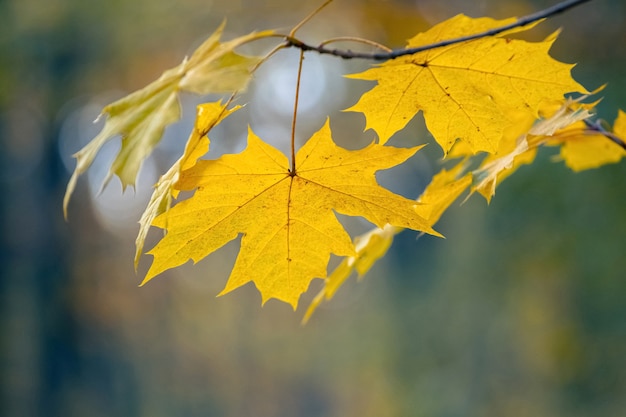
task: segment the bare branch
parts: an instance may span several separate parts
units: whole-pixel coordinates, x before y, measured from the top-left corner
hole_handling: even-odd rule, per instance
[[[358,52],[354,52],[350,50],[330,49],[325,47],[324,44],[317,46],[313,46],[305,43],[295,38],[291,34],[285,37],[288,46],[296,47],[304,51],[315,51],[321,54],[327,54],[347,59],[352,59],[387,60],[428,50],[485,37],[493,36],[511,29],[528,25],[535,22],[564,12],[574,7],[590,1],[591,0],[567,0],[553,6],[532,14],[519,18],[513,23],[497,28],[475,34],[447,40],[414,48],[406,48],[393,50],[389,52],[370,53]]]

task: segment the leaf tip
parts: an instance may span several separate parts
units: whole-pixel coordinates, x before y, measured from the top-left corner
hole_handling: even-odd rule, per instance
[[[298,304],[298,298],[300,297],[293,299],[283,298],[279,298],[275,296],[273,296],[267,295],[262,292],[261,293],[262,299],[261,304],[263,308],[267,302],[272,299],[275,299],[283,302],[289,304],[292,308],[294,312],[297,310]]]
[[[74,191],[76,186],[78,174],[76,170],[75,170],[67,184],[66,191],[63,200],[63,212],[65,221],[69,220],[68,219],[68,212],[69,202]]]
[[[136,274],[138,271],[138,266],[142,253],[142,249],[141,251],[140,247],[137,247],[134,259],[134,269]]]

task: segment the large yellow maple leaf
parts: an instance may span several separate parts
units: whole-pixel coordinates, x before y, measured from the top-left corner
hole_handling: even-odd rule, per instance
[[[512,33],[527,30],[530,25],[494,36],[481,38],[399,57],[349,77],[357,79],[377,81],[377,85],[363,95],[357,103],[347,110],[362,112],[366,118],[366,128],[375,129],[382,145],[396,132],[402,129],[419,111],[423,111],[427,127],[446,154],[458,139],[465,141],[474,153],[479,151],[496,152],[504,131],[511,123],[508,116],[514,109],[524,109],[536,116],[542,101],[562,99],[564,94],[572,92],[586,92],[585,88],[572,79],[570,72],[573,65],[561,63],[550,57],[548,51],[557,36],[552,36],[541,42],[531,42],[505,37]],[[458,15],[410,39],[406,48],[412,48],[462,36],[474,34],[511,23],[516,19],[497,20],[486,18],[473,19],[463,15]]]
[[[329,255],[351,256],[356,253],[351,239],[333,212],[354,216],[362,216],[380,228],[388,224],[438,235],[416,210],[416,202],[393,193],[379,186],[375,178],[375,171],[390,168],[403,162],[421,148],[394,148],[373,143],[361,150],[347,150],[337,146],[332,140],[330,127],[327,123],[299,150],[295,158],[295,172],[291,171],[288,159],[280,151],[265,143],[250,130],[247,147],[241,154],[225,155],[215,160],[200,160],[194,167],[182,172],[177,187],[181,190],[196,190],[192,197],[177,204],[154,220],[153,225],[167,230],[166,235],[149,253],[155,257],[143,283],[166,270],[180,265],[191,259],[196,262],[242,234],[241,249],[222,295],[252,281],[261,293],[263,303],[273,297],[296,307],[300,296],[314,278],[326,278]]]
[[[161,77],[147,86],[124,97],[106,106],[102,111],[100,117],[106,117],[106,122],[101,132],[90,142],[73,156],[77,159],[76,168],[68,183],[64,201],[64,209],[66,213],[69,200],[75,188],[78,177],[90,167],[101,148],[109,141],[119,136],[122,136],[122,146],[113,162],[105,180],[105,185],[114,174],[119,177],[124,189],[129,185],[133,185],[143,162],[151,153],[160,140],[166,126],[179,120],[181,111],[178,96],[179,92],[184,91],[205,95],[211,93],[228,93],[244,89],[250,80],[252,67],[260,61],[260,57],[240,55],[234,52],[235,48],[252,41],[273,35],[273,30],[254,33],[225,42],[219,42],[225,25],[223,23],[191,56],[180,64],[164,72]]]

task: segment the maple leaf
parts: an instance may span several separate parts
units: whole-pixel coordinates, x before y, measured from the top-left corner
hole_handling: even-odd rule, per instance
[[[219,102],[205,103],[197,106],[195,125],[186,145],[184,153],[157,182],[155,189],[147,206],[139,221],[140,227],[136,241],[135,268],[137,268],[149,228],[155,217],[169,209],[172,199],[178,197],[178,191],[173,188],[179,177],[180,172],[191,167],[196,163],[198,158],[207,153],[209,149],[209,138],[206,136],[210,130],[235,111],[242,106],[236,106],[230,110]]]
[[[496,152],[504,131],[512,122],[507,117],[512,109],[524,109],[536,116],[541,103],[546,100],[562,99],[565,93],[587,91],[571,78],[570,70],[574,66],[556,61],[548,53],[556,34],[541,42],[531,42],[503,37],[512,33],[527,30],[533,25],[506,31],[496,36],[485,37],[396,58],[361,73],[348,76],[356,79],[377,81],[377,85],[363,95],[357,103],[347,110],[362,112],[366,118],[366,128],[374,129],[383,145],[395,132],[402,129],[419,111],[423,111],[427,127],[446,154],[458,139],[466,141],[472,151]],[[515,19],[497,20],[486,18],[473,19],[463,15],[458,15],[410,39],[407,49],[461,36],[473,34],[512,23]]]
[[[261,293],[263,304],[272,297],[281,300],[296,308],[300,295],[306,291],[312,279],[326,277],[326,270],[331,252],[342,257],[356,254],[350,237],[338,221],[333,211],[352,216],[362,216],[380,228],[388,224],[439,235],[415,210],[416,202],[393,193],[379,186],[374,175],[376,171],[390,168],[403,162],[421,148],[394,148],[373,143],[363,149],[351,151],[339,147],[332,141],[329,121],[299,150],[295,158],[296,173],[291,172],[287,158],[278,150],[263,142],[250,129],[247,148],[240,154],[223,156],[215,160],[201,160],[190,169],[182,172],[176,187],[181,190],[196,190],[192,197],[177,204],[154,220],[153,225],[167,230],[166,235],[149,253],[155,257],[143,283],[164,271],[182,264],[192,259],[195,263],[243,233],[240,251],[222,295],[252,281]]]
[[[122,136],[122,146],[111,166],[104,183],[108,182],[114,174],[120,178],[124,189],[129,185],[133,185],[143,162],[151,153],[160,140],[166,126],[179,120],[181,111],[178,96],[179,91],[186,91],[199,94],[226,93],[244,89],[250,80],[252,68],[261,58],[235,54],[234,49],[248,42],[272,35],[274,31],[265,31],[240,37],[224,43],[219,42],[224,28],[224,22],[190,57],[177,66],[164,72],[160,78],[147,86],[104,107],[99,117],[106,116],[106,122],[102,130],[93,140],[74,155],[77,160],[77,165],[68,183],[64,201],[64,209],[66,216],[69,200],[75,188],[78,177],[90,167],[97,154],[104,144],[118,136]]]
[[[354,239],[355,255],[346,257],[342,261],[327,278],[322,289],[311,302],[303,318],[303,323],[307,322],[322,301],[331,299],[342,284],[356,271],[359,278],[366,274],[377,261],[384,257],[391,245],[396,234],[404,230],[402,227],[394,226],[388,224],[382,228],[378,227]],[[461,175],[465,167],[461,163],[450,170],[443,169],[435,175],[418,200],[422,204],[415,207],[416,211],[427,220],[430,225],[434,225],[445,211],[471,183],[471,175]]]

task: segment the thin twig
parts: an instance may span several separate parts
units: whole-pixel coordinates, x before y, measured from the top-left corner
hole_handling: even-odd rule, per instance
[[[323,9],[333,1],[334,0],[328,0],[301,21],[290,31],[289,36],[290,38],[295,36],[296,31],[298,30],[306,23]]]
[[[514,28],[525,26],[535,22],[564,12],[574,7],[590,1],[591,0],[567,0],[535,13],[519,18],[514,22],[510,24],[475,34],[447,40],[414,48],[406,48],[393,50],[385,53],[374,53],[354,52],[350,50],[330,49],[323,46],[315,46],[307,44],[294,37],[295,29],[285,38],[288,46],[296,47],[304,51],[315,51],[321,54],[327,54],[332,55],[346,59],[352,59],[356,58],[374,60],[387,60],[424,51],[481,38],[489,36],[493,36]]]
[[[390,48],[377,42],[367,39],[356,37],[351,37],[345,36],[347,37],[339,37],[328,39],[318,45],[322,47],[331,43],[338,42],[354,42],[366,44],[388,52],[394,51]]]

